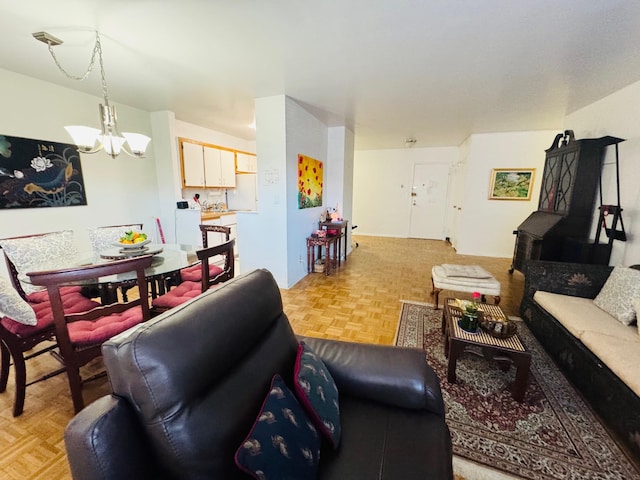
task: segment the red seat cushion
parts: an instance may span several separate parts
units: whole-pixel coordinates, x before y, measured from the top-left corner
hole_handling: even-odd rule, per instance
[[[190,267],[185,268],[180,271],[180,273],[183,283],[184,281],[197,282],[202,282],[202,271],[201,264],[197,264]],[[210,278],[213,278],[222,273],[223,273],[223,269],[216,265],[209,264],[209,272]]]
[[[114,336],[142,322],[143,318],[142,308],[137,306],[120,313],[98,318],[95,320],[82,320],[68,323],[68,328],[70,340],[74,345],[81,346],[100,344]]]
[[[37,324],[34,326],[30,326],[19,323],[9,318],[5,317],[0,320],[4,328],[13,334],[22,337],[32,335],[53,325],[53,314],[47,295],[47,300],[37,303],[29,303],[36,313]],[[77,313],[90,310],[100,305],[100,304],[85,297],[79,291],[69,290],[61,290],[62,301],[65,312],[70,313]],[[62,287],[73,289],[74,287]]]
[[[26,296],[27,301],[32,304],[35,303],[41,303],[49,301],[48,291],[45,289],[35,292],[31,293]],[[64,286],[60,288],[61,296],[71,293],[80,293],[82,289],[82,286]]]
[[[158,297],[152,301],[152,306],[158,308],[173,308],[197,296],[201,293],[201,282],[188,281],[184,281],[163,295]]]

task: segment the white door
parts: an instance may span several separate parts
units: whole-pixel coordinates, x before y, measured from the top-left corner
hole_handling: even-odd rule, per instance
[[[413,238],[434,239],[444,239],[447,198],[447,192],[449,169],[449,164],[415,164],[411,194],[411,208],[409,237]]]
[[[451,202],[448,208],[449,209],[448,226],[449,226],[448,233],[452,246],[457,250],[458,244],[458,233],[460,230],[459,223],[462,217],[462,206],[464,199],[464,184],[465,164],[460,163],[452,167],[450,187],[452,189],[450,193]]]

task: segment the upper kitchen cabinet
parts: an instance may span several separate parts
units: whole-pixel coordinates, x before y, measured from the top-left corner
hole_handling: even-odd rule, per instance
[[[183,182],[183,186],[188,187],[205,187],[205,179],[203,155],[203,145],[180,141],[180,147],[181,161]]]
[[[183,187],[215,187],[232,188],[236,186],[235,177],[235,152],[233,151],[211,146],[185,139],[179,138],[179,147],[181,158],[181,169],[182,173]]]
[[[239,152],[236,153],[236,173],[257,173],[257,159],[256,155]]]
[[[205,186],[234,188],[236,186],[235,175],[235,165],[234,152],[205,146],[203,146],[203,152],[205,179]]]

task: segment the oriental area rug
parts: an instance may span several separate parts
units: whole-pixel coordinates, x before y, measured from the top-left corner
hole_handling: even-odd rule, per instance
[[[458,358],[456,384],[447,383],[447,366],[441,329],[442,309],[434,310],[432,305],[403,301],[396,339],[396,345],[423,348],[428,362],[433,368],[440,379],[446,411],[446,420],[451,431],[454,454],[513,476],[528,479],[640,479],[640,473],[617,445],[583,400],[561,373],[522,321],[516,318],[520,339],[532,355],[528,387],[522,404],[513,400],[509,389],[515,378],[514,366],[505,372],[491,361],[466,352]]]

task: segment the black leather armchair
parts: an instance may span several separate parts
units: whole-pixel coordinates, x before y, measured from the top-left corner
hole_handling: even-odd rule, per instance
[[[114,393],[89,405],[70,422],[64,435],[72,474],[75,479],[245,479],[250,478],[236,467],[233,454],[250,430],[275,373],[279,373],[291,387],[298,340],[283,312],[279,289],[268,270],[255,270],[106,342],[103,348],[104,359]],[[322,447],[319,478],[347,480],[370,479],[449,479],[453,478],[450,434],[444,419],[444,409],[438,380],[421,350],[306,338],[306,342],[324,361],[335,380],[340,394],[342,437],[340,447],[334,451],[328,444]]]

